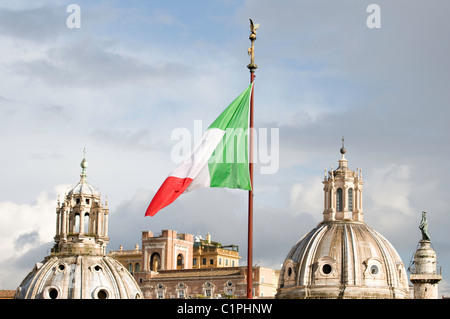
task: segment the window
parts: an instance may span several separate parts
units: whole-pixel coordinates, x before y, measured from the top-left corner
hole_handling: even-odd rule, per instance
[[[89,199],[85,199],[86,204],[89,205],[90,201]]]
[[[52,288],[48,290],[48,294],[50,299],[57,299],[59,294],[57,289],[53,288]]]
[[[193,266],[196,266],[197,264],[197,258],[194,258],[193,261]]]
[[[379,271],[378,266],[376,265],[372,265],[370,268],[370,273],[373,275],[377,275]]]
[[[163,291],[158,291],[157,294],[157,298],[159,299],[163,299],[164,297]]]
[[[322,269],[323,273],[328,275],[329,274],[331,273],[332,269],[331,265],[327,264],[323,265]]]
[[[97,293],[97,298],[100,299],[108,299],[108,295],[107,291],[102,289],[103,290],[99,290]]]
[[[351,213],[353,210],[353,189],[351,188],[349,189],[348,190],[348,209]]]
[[[337,190],[336,197],[336,210],[339,211],[343,211],[343,193],[342,188],[338,188]]]
[[[177,269],[183,269],[184,267],[184,256],[182,254],[178,254],[177,259]]]
[[[152,271],[156,271],[160,270],[161,267],[160,256],[159,254],[155,252],[155,253],[152,254],[150,260],[150,270]]]
[[[207,297],[211,297],[211,289],[206,289],[205,292],[205,296]]]
[[[210,265],[214,265],[214,260],[212,259],[210,259]]]
[[[206,258],[203,258],[202,261],[202,265],[206,265]]]
[[[222,265],[222,258],[219,257],[218,261],[219,265]]]
[[[89,223],[90,225],[89,221],[90,223],[89,217],[89,213],[85,213],[83,220],[84,222],[84,226],[83,224],[84,230],[84,234],[90,234]]]
[[[75,219],[74,230],[73,232],[75,233],[79,233],[80,231],[80,216],[77,212],[75,215]]]

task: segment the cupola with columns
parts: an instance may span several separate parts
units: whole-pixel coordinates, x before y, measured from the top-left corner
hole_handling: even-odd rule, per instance
[[[108,218],[109,210],[106,202],[102,205],[100,195],[92,186],[88,184],[86,170],[88,164],[84,155],[81,165],[82,170],[78,184],[67,194],[62,202],[58,201],[56,212],[56,226],[55,245],[52,252],[58,254],[80,254],[105,255],[105,248],[109,240],[108,235]]]
[[[348,168],[348,161],[345,157],[346,150],[344,146],[344,137],[342,140],[342,148],[340,149],[341,157],[338,168],[334,171],[332,166],[330,171],[325,170],[324,181],[323,179],[324,189],[324,209],[323,213],[325,222],[341,220],[349,220],[359,222],[363,222],[362,192],[363,188],[362,169],[361,171],[358,167],[356,172]]]

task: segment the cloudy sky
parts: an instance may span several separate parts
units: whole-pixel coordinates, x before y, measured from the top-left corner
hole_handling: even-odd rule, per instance
[[[322,180],[324,169],[336,168],[343,135],[350,167],[363,169],[365,221],[393,243],[407,268],[421,236],[419,226],[422,211],[428,211],[429,231],[444,277],[439,294],[450,295],[450,220],[445,202],[448,197],[450,173],[446,166],[450,153],[449,102],[450,52],[448,20],[449,1],[237,1],[125,1],[1,0],[0,5],[0,138],[2,178],[0,200],[0,289],[15,289],[30,270],[49,253],[55,231],[56,199],[79,181],[84,147],[88,164],[88,182],[100,190],[110,207],[109,250],[130,249],[140,243],[141,231],[150,230],[157,234],[164,228],[204,236],[209,232],[217,242],[240,245],[242,265],[246,264],[247,192],[222,189],[203,189],[184,195],[154,217],[144,217],[145,210],[162,181],[176,166],[171,154],[177,141],[170,137],[175,129],[184,128],[193,133],[200,119],[204,130],[248,84],[249,17],[260,24],[256,44],[255,127],[279,130],[279,143],[271,143],[272,160],[279,159],[278,168],[273,174],[261,174],[262,160],[255,164],[254,262],[264,266],[279,268],[292,245],[322,220],[323,200]],[[367,6],[372,3],[379,4],[381,28],[369,28]],[[80,28],[69,28],[67,6],[77,3],[81,10]]]

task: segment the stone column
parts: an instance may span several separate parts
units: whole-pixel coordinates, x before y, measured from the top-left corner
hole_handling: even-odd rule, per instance
[[[414,299],[438,299],[438,284],[441,280],[442,276],[439,269],[437,269],[437,260],[435,251],[431,246],[431,242],[428,240],[421,240],[419,243],[420,245],[414,256],[414,268],[410,275],[410,280],[414,286]]]

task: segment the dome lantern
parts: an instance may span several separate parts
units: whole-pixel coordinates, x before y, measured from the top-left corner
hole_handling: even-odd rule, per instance
[[[323,180],[324,188],[324,209],[323,213],[324,217],[324,221],[349,220],[363,222],[363,216],[362,197],[363,185],[362,172],[358,167],[356,172],[348,168],[348,161],[345,157],[346,150],[343,143],[340,153],[342,154],[340,161],[338,161],[339,165],[337,169],[326,172]]]

